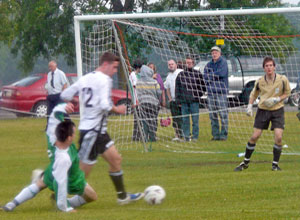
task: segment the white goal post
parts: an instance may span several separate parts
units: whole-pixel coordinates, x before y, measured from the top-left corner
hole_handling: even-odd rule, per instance
[[[195,63],[195,68],[203,74],[205,66],[209,60],[209,48],[215,45],[215,40],[222,39],[225,43],[219,45],[226,56],[229,70],[229,93],[228,110],[214,110],[208,108],[205,90],[199,93],[199,100],[203,101],[199,112],[191,115],[198,117],[199,136],[193,141],[174,141],[174,130],[171,123],[169,127],[159,126],[159,120],[172,118],[169,108],[160,107],[156,113],[149,109],[140,109],[139,113],[134,111],[135,117],[131,115],[121,116],[115,115],[110,118],[109,130],[120,149],[138,149],[143,146],[144,151],[155,149],[165,151],[199,153],[234,153],[243,152],[247,142],[252,132],[254,118],[245,117],[245,105],[247,101],[242,98],[251,91],[254,81],[263,74],[262,63],[262,57],[271,56],[276,59],[278,73],[288,75],[293,93],[293,99],[288,100],[295,103],[299,97],[299,88],[295,86],[300,72],[300,57],[297,47],[297,40],[300,36],[300,29],[296,26],[300,19],[300,7],[283,8],[236,9],[226,10],[212,10],[173,12],[117,14],[86,15],[74,16],[74,24],[76,51],[77,73],[79,77],[93,70],[97,65],[97,60],[104,51],[111,50],[120,56],[123,76],[119,77],[118,82],[126,86],[133,97],[131,86],[128,78],[132,69],[134,60],[132,56],[138,57],[143,55],[147,62],[154,62],[161,61],[158,70],[164,81],[168,75],[167,64],[168,60],[181,61],[191,56]],[[300,123],[294,121],[298,120],[295,115],[298,110],[296,106],[287,106],[285,129],[283,142],[286,147],[283,153],[290,154],[300,154],[300,139],[294,130],[300,130]],[[228,131],[228,138],[226,142],[210,142],[211,134],[211,112],[221,115],[223,111],[227,111]],[[287,19],[287,26],[292,26],[287,32],[274,35],[265,32],[261,20],[270,21],[269,26],[273,19]],[[266,131],[258,143],[256,150],[263,153],[270,153],[274,144],[272,131]],[[136,119],[141,121],[137,124],[141,133],[153,126],[155,138],[151,142],[151,137],[143,137],[138,141],[133,140],[132,133]],[[192,123],[195,117],[188,120],[191,125],[191,139],[193,138]],[[195,87],[191,85],[191,92],[197,96]],[[180,115],[180,120],[187,122],[185,115]],[[236,80],[238,73],[242,77],[241,83]],[[204,48],[199,52],[199,44]],[[139,43],[143,44],[143,48],[139,48]],[[226,145],[233,145],[229,150]],[[238,102],[234,99],[238,97]]]
[[[224,10],[202,11],[178,12],[171,12],[149,13],[115,14],[88,15],[74,16],[74,25],[75,39],[76,49],[77,73],[80,78],[82,75],[82,58],[80,44],[81,46],[80,29],[80,22],[83,21],[104,20],[127,19],[151,18],[182,17],[210,16],[231,15],[243,15],[264,14],[285,13],[300,12],[300,7],[290,7],[286,8],[275,8],[253,9],[243,9],[243,8],[236,10]]]

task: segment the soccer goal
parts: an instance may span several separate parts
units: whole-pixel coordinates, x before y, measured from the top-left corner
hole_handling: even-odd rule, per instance
[[[112,115],[109,121],[109,132],[119,149],[140,149],[146,151],[154,150],[193,153],[234,153],[243,152],[246,144],[253,130],[254,117],[247,117],[245,111],[252,88],[256,79],[263,75],[262,61],[265,56],[272,56],[276,61],[276,72],[288,76],[293,95],[286,101],[285,110],[285,128],[283,140],[285,154],[300,154],[300,123],[295,115],[298,111],[299,89],[298,81],[300,72],[299,42],[300,30],[300,8],[277,8],[199,11],[180,12],[144,13],[74,16],[75,24],[76,54],[78,74],[83,75],[97,68],[99,56],[106,51],[111,51],[119,55],[121,59],[121,68],[114,78],[114,88],[127,93],[126,100],[115,104],[129,103],[128,114],[124,116]],[[140,59],[146,63],[154,63],[164,82],[168,74],[168,61],[173,60],[177,62],[179,68],[187,68],[185,61],[189,57],[194,63],[194,69],[204,74],[206,65],[211,59],[210,48],[216,45],[220,47],[228,65],[229,79],[229,92],[227,96],[227,108],[214,110],[208,109],[207,96],[204,88],[198,86],[198,76],[193,75],[181,84],[191,96],[187,99],[199,100],[199,108],[192,112],[190,119],[183,112],[174,118],[171,117],[170,107],[157,106],[161,104],[160,93],[155,97],[149,97],[149,103],[158,103],[152,99],[158,98],[160,104],[148,105],[140,105],[138,110],[130,107],[136,94],[129,80],[130,74],[133,70],[133,64],[136,59]],[[228,139],[224,141],[211,141],[212,135],[211,121],[209,117],[209,112],[219,115],[225,112],[228,116]],[[271,152],[274,141],[273,132],[269,130],[264,132],[257,144],[256,151],[264,153]],[[156,85],[155,80],[145,80],[140,72],[140,82],[146,93],[140,90],[137,98],[145,99],[151,86]],[[188,124],[190,124],[190,139],[176,138],[176,128],[185,135]],[[206,83],[210,80],[212,84],[217,82],[206,78]],[[179,126],[176,119],[184,123]],[[134,137],[134,132],[139,134],[138,138]],[[182,100],[177,104],[180,105],[186,101]],[[199,135],[197,136],[197,124],[199,128]]]

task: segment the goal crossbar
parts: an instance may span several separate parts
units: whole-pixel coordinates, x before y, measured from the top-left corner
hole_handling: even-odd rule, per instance
[[[249,9],[245,9],[241,8],[237,10],[238,9],[223,10],[219,9],[215,10],[204,10],[194,11],[172,12],[167,12],[145,13],[136,13],[128,14],[130,13],[116,14],[110,14],[90,15],[86,15],[74,16],[74,29],[75,33],[76,55],[77,71],[78,77],[82,77],[82,68],[81,59],[82,59],[80,47],[81,40],[80,37],[80,21],[102,20],[117,19],[129,19],[152,18],[160,18],[183,17],[190,16],[188,17],[203,16],[209,16],[232,15],[242,15],[265,14],[293,12],[300,12],[300,7],[286,7],[282,8],[269,8]]]
[[[152,18],[181,17],[208,16],[231,15],[239,15],[264,14],[283,13],[290,12],[288,13],[295,12],[300,12],[300,7],[286,7],[284,8],[271,8],[249,9],[245,9],[241,8],[239,9],[223,10],[219,9],[215,10],[204,10],[194,11],[172,12],[167,12],[145,13],[136,13],[128,14],[130,13],[118,14],[110,14],[90,15],[86,15],[74,16],[74,20],[77,21],[101,20],[118,19],[129,19]]]

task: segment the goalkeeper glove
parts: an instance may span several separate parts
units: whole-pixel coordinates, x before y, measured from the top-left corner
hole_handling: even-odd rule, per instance
[[[253,104],[248,104],[246,112],[247,115],[252,117],[253,115]]]
[[[269,98],[264,101],[264,105],[269,108],[273,107],[273,106],[279,102],[280,102],[280,97],[271,97],[273,98]]]

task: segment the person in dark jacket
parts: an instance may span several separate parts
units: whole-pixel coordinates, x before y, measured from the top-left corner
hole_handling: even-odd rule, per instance
[[[221,56],[221,50],[218,46],[211,47],[212,61],[208,62],[204,69],[204,77],[207,89],[208,97],[207,102],[208,100],[209,116],[211,121],[212,133],[212,140],[226,140],[228,135],[228,106],[227,102],[228,86],[228,67],[226,59]],[[218,115],[220,116],[221,122],[221,131],[220,129]]]
[[[182,121],[183,122],[182,127],[184,137],[186,141],[190,141],[191,132],[190,131],[190,115],[192,118],[192,140],[195,141],[199,138],[199,103],[201,96],[205,93],[206,89],[202,74],[198,71],[194,69],[194,60],[188,56],[185,61],[186,66],[183,72],[179,73],[176,79],[175,94],[176,98],[176,102],[181,105]]]

